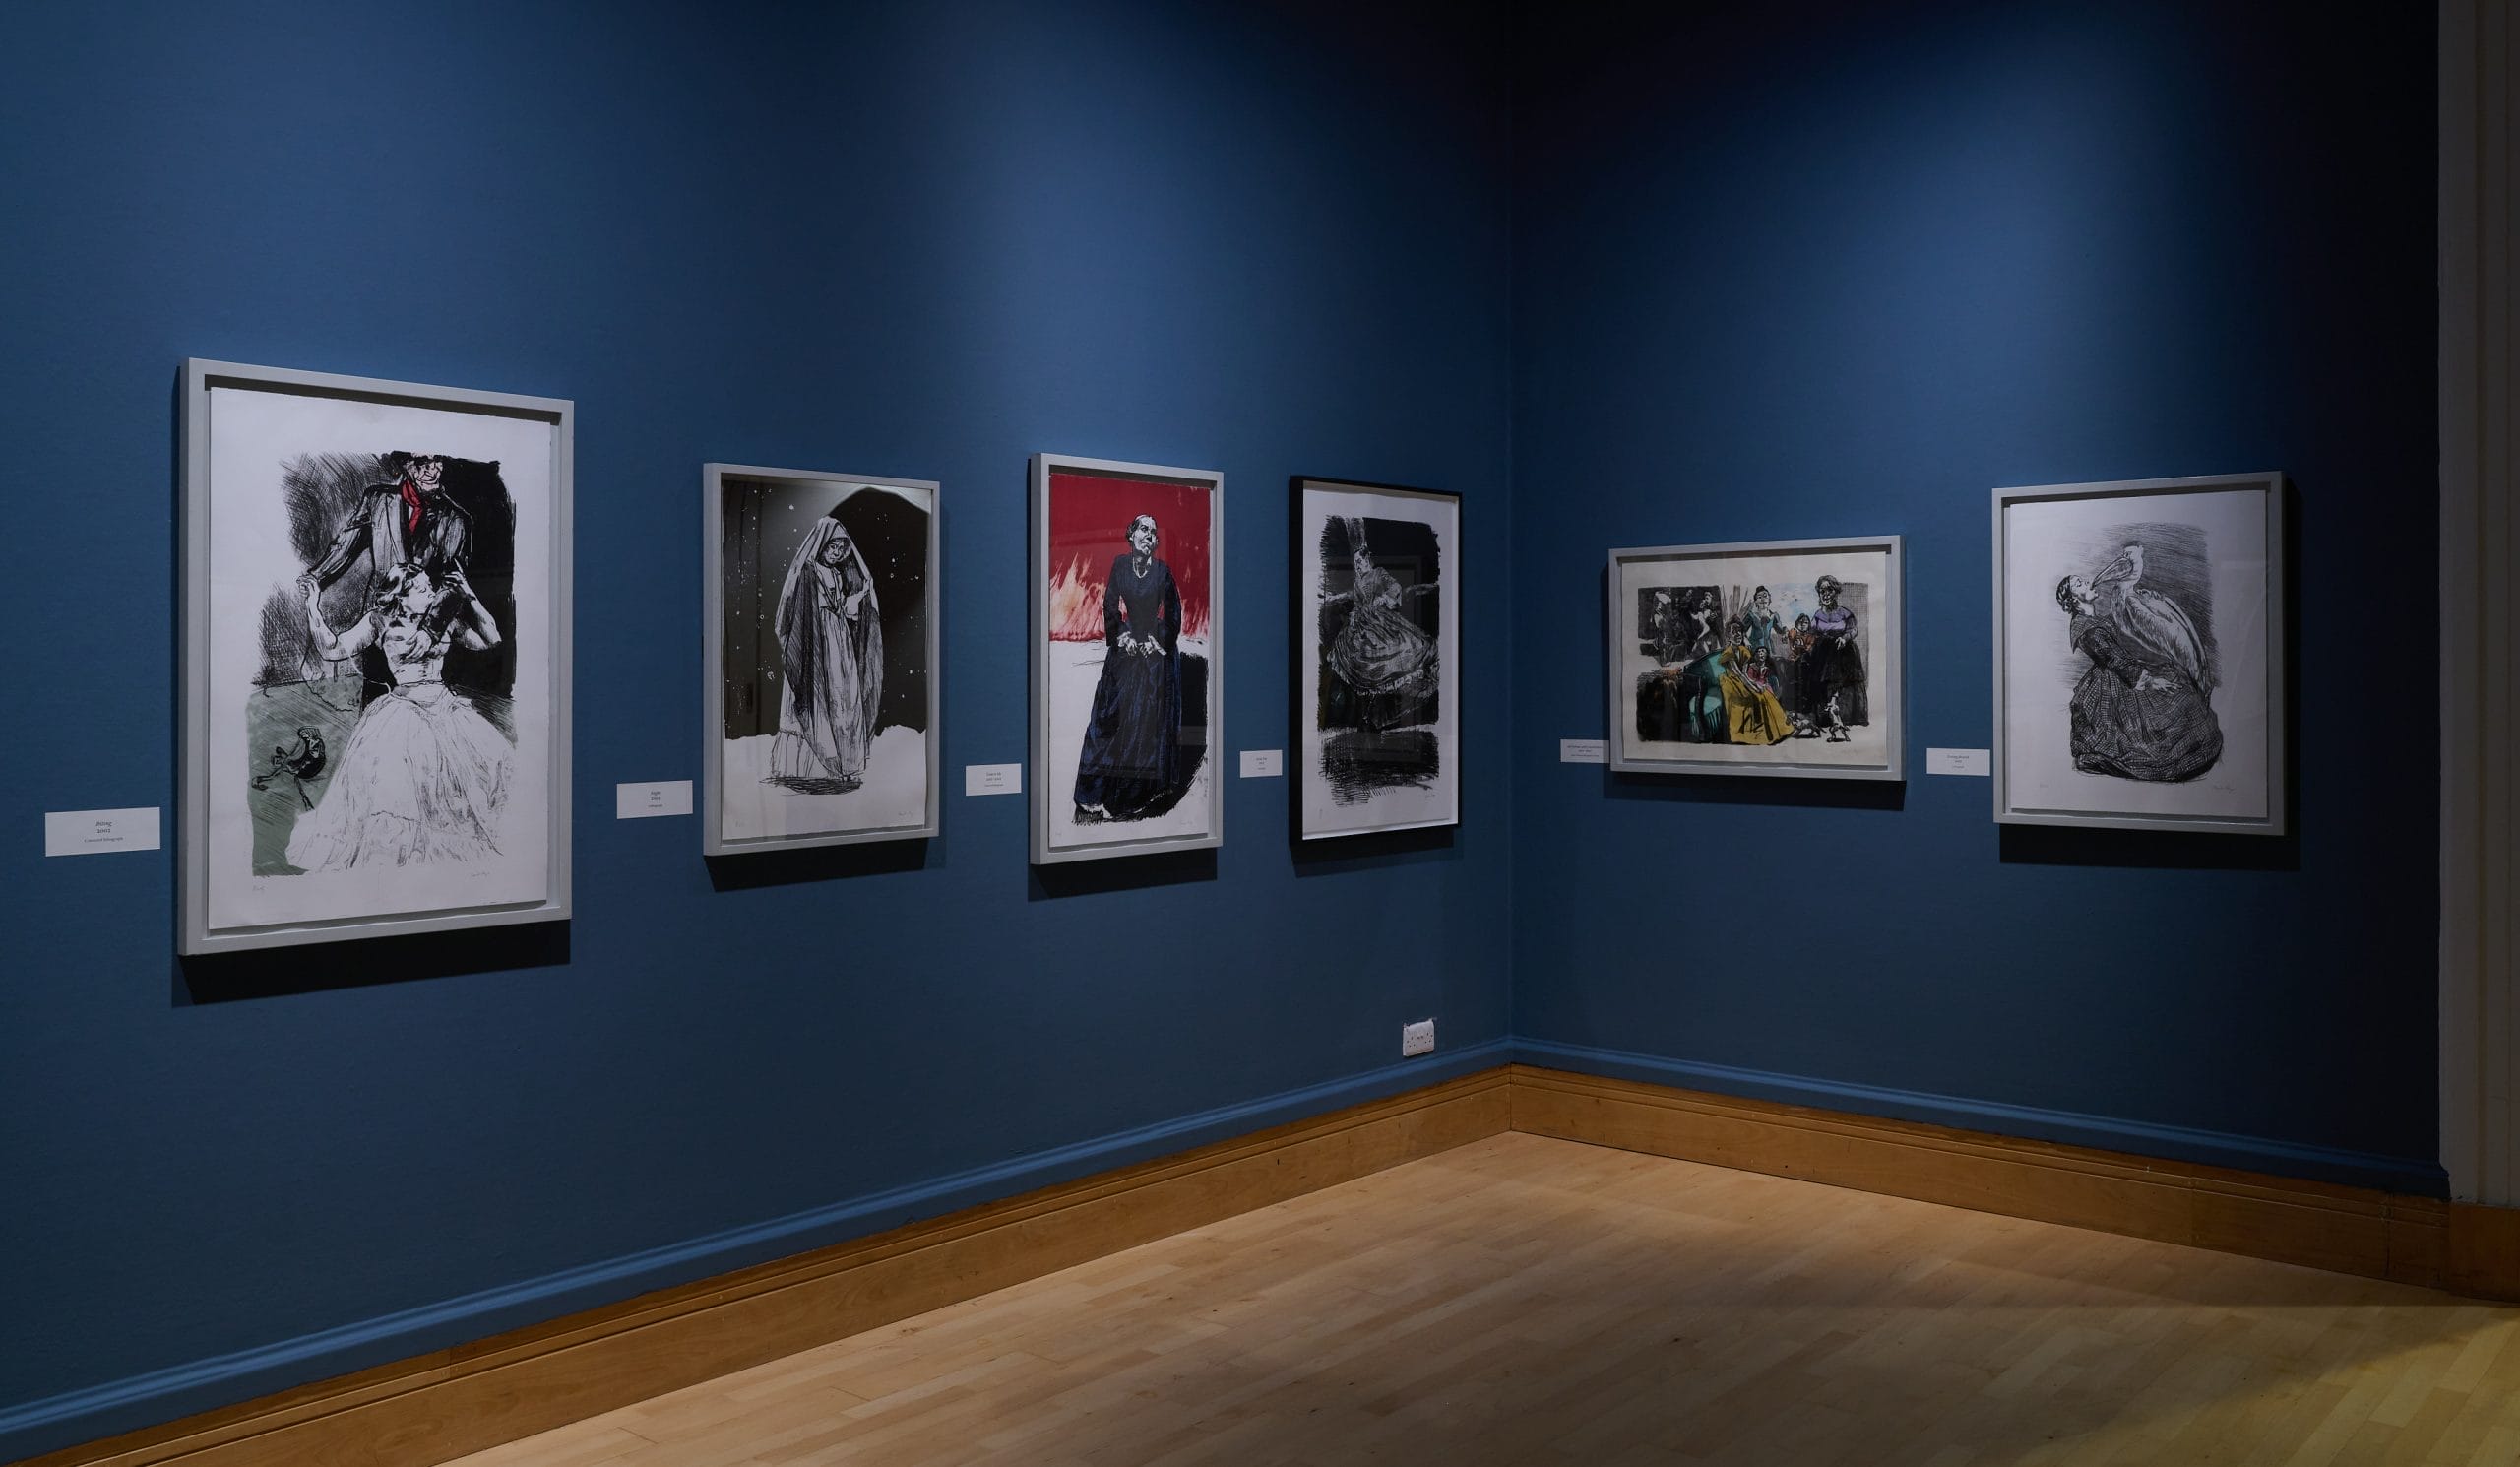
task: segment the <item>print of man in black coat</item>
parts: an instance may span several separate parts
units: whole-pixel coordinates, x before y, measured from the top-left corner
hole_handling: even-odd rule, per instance
[[[370,485],[362,493],[359,507],[345,524],[322,559],[311,569],[318,586],[329,588],[367,552],[373,584],[381,584],[385,573],[404,563],[414,564],[436,576],[465,567],[472,549],[470,520],[442,487],[443,456],[397,452],[383,456],[382,465],[397,481]]]

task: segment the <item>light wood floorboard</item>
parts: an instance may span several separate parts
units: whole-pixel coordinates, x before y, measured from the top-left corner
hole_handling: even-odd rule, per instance
[[[467,1458],[458,1467],[1311,1467],[1370,1463],[1514,1464],[1518,1467],[1912,1467],[2402,1464],[2425,1467],[2520,1462],[2520,1309],[2392,1283],[1547,1138],[1509,1133],[1188,1232]]]

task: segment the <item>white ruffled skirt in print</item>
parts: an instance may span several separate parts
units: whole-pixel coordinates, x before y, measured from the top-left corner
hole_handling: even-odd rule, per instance
[[[442,683],[420,683],[396,689],[372,701],[360,715],[317,806],[297,819],[286,847],[288,863],[306,871],[483,861],[498,856],[501,825],[513,761],[513,745],[487,718]]]

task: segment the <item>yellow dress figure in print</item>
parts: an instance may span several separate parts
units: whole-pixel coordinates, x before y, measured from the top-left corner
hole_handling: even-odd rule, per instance
[[[1726,648],[1719,658],[1723,670],[1721,685],[1730,741],[1736,744],[1764,745],[1778,743],[1791,735],[1793,727],[1782,703],[1765,677],[1755,667],[1747,645],[1735,645]]]

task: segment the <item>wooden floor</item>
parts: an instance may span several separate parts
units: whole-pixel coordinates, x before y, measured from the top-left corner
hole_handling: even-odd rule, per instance
[[[2510,1464],[2520,1460],[2520,1312],[2420,1289],[1511,1133],[1119,1254],[463,1460],[464,1467],[770,1467],[774,1464],[1754,1464],[1967,1467],[1971,1464]]]

